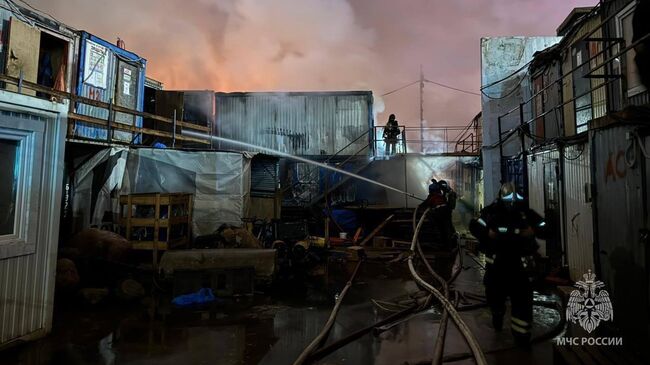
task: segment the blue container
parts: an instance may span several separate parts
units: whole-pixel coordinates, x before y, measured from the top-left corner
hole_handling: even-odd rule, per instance
[[[141,57],[86,32],[82,31],[80,45],[78,75],[76,89],[77,95],[107,103],[114,102],[114,104],[139,111],[143,111],[144,101],[144,89],[146,65],[146,60]],[[77,121],[74,133],[74,137],[107,141],[107,128]],[[82,103],[76,103],[76,113],[88,116],[106,120],[109,113],[108,109],[93,106]],[[113,140],[140,144],[141,137],[125,131],[114,131]],[[114,121],[142,127],[142,117],[135,117],[122,113],[116,113]]]

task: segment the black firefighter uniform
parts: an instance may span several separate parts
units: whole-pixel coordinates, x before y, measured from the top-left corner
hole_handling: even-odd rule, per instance
[[[534,257],[538,248],[535,237],[544,238],[545,222],[541,216],[529,208],[524,200],[515,199],[511,201],[501,198],[482,210],[480,218],[473,220],[470,224],[470,231],[479,241],[479,251],[485,254],[486,268],[484,279],[487,301],[492,313],[495,330],[500,330],[502,326],[506,308],[505,303],[509,296],[511,303],[511,328],[515,339],[527,341],[530,337],[532,322],[533,291],[529,275],[534,265]]]

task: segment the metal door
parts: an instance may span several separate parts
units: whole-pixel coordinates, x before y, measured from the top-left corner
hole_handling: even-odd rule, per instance
[[[137,107],[137,94],[138,90],[137,86],[139,81],[138,67],[122,60],[118,58],[117,67],[117,75],[115,97],[115,105],[135,110]],[[135,116],[127,113],[115,112],[115,122],[130,125],[135,125]],[[114,132],[114,139],[131,142],[132,134],[127,132]]]
[[[558,171],[559,167],[557,158],[544,163],[543,171],[544,195],[544,215],[546,223],[548,235],[546,243],[547,254],[551,261],[553,267],[559,267],[562,263],[563,251],[561,243],[561,221],[558,176]]]

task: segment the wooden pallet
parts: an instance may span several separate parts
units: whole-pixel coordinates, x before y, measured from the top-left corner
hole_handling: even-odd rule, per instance
[[[157,269],[158,259],[158,252],[174,248],[189,245],[191,236],[192,206],[192,194],[182,193],[152,193],[148,194],[132,194],[120,196],[120,230],[131,244],[133,249],[140,250],[152,250],[154,269]],[[173,229],[181,225],[187,226],[180,237],[172,237]],[[145,218],[137,215],[138,207],[147,207],[150,211]],[[134,239],[134,234],[136,229],[144,230],[145,238]],[[161,228],[164,229],[165,235],[161,237]],[[178,215],[174,215],[174,212],[182,212]]]

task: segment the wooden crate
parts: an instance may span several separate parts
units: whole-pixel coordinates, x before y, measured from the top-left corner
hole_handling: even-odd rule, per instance
[[[180,193],[152,193],[150,194],[133,194],[120,196],[120,233],[129,240],[134,250],[154,250],[154,265],[157,265],[157,251],[171,249],[176,247],[189,245],[191,237],[192,203],[192,194]]]

